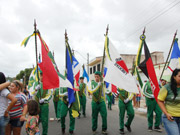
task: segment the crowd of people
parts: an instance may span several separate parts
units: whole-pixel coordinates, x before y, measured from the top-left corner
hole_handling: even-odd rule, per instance
[[[55,107],[56,120],[60,122],[61,126],[62,134],[65,134],[66,130],[65,120],[68,112],[69,112],[70,121],[69,132],[70,134],[74,134],[75,124],[75,118],[76,116],[73,110],[73,106],[69,106],[68,92],[68,88],[57,88],[53,90],[43,90],[42,83],[42,71],[40,74],[40,84],[37,84],[33,93],[33,99],[30,99],[29,93],[27,87],[23,87],[23,85],[20,81],[16,80],[12,81],[11,83],[6,81],[5,75],[0,71],[0,135],[11,135],[12,132],[15,135],[21,135],[21,130],[25,122],[25,126],[27,135],[40,135],[39,123],[42,123],[42,135],[48,135],[49,106],[49,102],[53,96],[54,109]],[[168,135],[180,135],[180,69],[175,69],[172,74],[171,79],[169,83],[165,80],[161,80],[160,91],[157,100],[155,98],[149,81],[145,82],[141,94],[141,89],[139,85],[137,86],[140,92],[136,94],[128,92],[126,90],[118,88],[118,97],[119,101],[118,105],[119,109],[119,128],[120,134],[124,134],[124,126],[130,132],[132,132],[131,125],[135,116],[135,112],[133,106],[133,102],[135,98],[134,107],[140,107],[140,100],[144,94],[147,108],[147,128],[150,132],[154,130],[159,132],[163,132],[160,126],[163,122],[164,127]],[[104,86],[105,84],[101,82],[101,72],[98,71],[94,73],[95,80],[91,82],[91,89],[87,89],[87,86],[84,82],[84,77],[80,77],[78,97],[80,102],[80,108],[78,118],[82,117],[80,116],[86,117],[86,100],[87,91],[92,97],[91,107],[92,109],[92,134],[96,135],[96,131],[98,127],[98,114],[100,113],[102,120],[102,134],[107,134],[107,108],[112,111],[113,96],[112,92]],[[153,111],[156,114],[154,126],[153,124]],[[127,110],[127,119],[126,124],[124,121],[125,113]],[[108,102],[106,108],[106,98]]]

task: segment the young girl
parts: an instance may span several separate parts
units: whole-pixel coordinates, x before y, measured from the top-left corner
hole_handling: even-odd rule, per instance
[[[29,100],[27,104],[29,116],[28,116],[26,124],[26,131],[28,135],[40,135],[40,131],[38,125],[39,117],[38,113],[39,115],[39,108],[38,103],[34,100]]]

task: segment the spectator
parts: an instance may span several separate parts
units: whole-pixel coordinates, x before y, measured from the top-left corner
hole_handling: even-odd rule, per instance
[[[9,121],[8,115],[9,117],[9,111],[14,105],[17,101],[17,100],[10,92],[7,88],[8,87],[10,83],[8,82],[6,82],[6,80],[5,76],[1,71],[0,73],[0,135],[4,135],[5,133],[5,127],[8,123]],[[12,101],[11,102],[8,106],[8,100]]]
[[[16,104],[13,107],[9,112],[10,118],[10,120],[7,126],[6,127],[6,135],[11,135],[11,132],[13,132],[13,135],[20,135],[21,133],[21,127],[23,126],[25,119],[26,121],[25,116],[27,112],[27,97],[21,92],[23,88],[23,86],[21,82],[17,80],[16,80],[12,82],[10,86],[10,90],[13,95],[14,95],[17,100]]]
[[[158,97],[158,103],[160,107],[164,114],[162,118],[164,125],[166,131],[168,135],[180,135],[180,69],[175,69],[172,74],[170,83],[167,84],[161,88]]]
[[[28,112],[29,115],[27,119],[26,126],[26,131],[28,135],[40,135],[40,131],[38,125],[39,127],[39,114],[38,116],[39,112],[40,112],[38,103],[34,100],[29,100],[27,104]]]

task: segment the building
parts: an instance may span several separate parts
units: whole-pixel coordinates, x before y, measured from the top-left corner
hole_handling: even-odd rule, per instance
[[[163,69],[165,63],[164,60],[164,56],[163,52],[155,51],[156,52],[152,52],[151,55],[155,70],[158,80],[159,79]],[[90,80],[94,80],[94,72],[99,71],[101,71],[102,65],[102,56],[98,56],[100,57],[97,57],[91,60],[89,64],[89,74]],[[122,58],[125,62],[130,72],[132,69],[133,64],[136,59],[136,54],[120,54]],[[163,75],[163,79],[169,80],[171,72],[167,71],[165,71]],[[142,80],[147,80],[147,79],[144,75],[144,74],[140,72],[141,77],[142,75]],[[141,55],[141,63],[145,58],[145,56],[143,55]]]

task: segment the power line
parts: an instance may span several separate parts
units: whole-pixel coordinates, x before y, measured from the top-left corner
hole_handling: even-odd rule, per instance
[[[151,17],[145,21],[145,24],[141,24],[135,31],[129,34],[128,33],[128,37],[124,38],[125,39],[121,41],[120,40],[121,43],[125,41],[124,40],[125,40],[128,38],[132,37],[134,34],[140,30],[141,30],[145,27],[143,26],[146,26],[151,23],[158,18],[167,12],[171,9],[179,4],[180,2],[179,0],[177,1],[179,2],[175,3],[176,1],[176,0],[171,3],[167,5],[169,6],[172,5],[172,6],[167,9],[166,10],[167,6],[162,10],[164,11],[160,11],[161,13],[154,17]],[[176,3],[174,5],[171,4]]]

